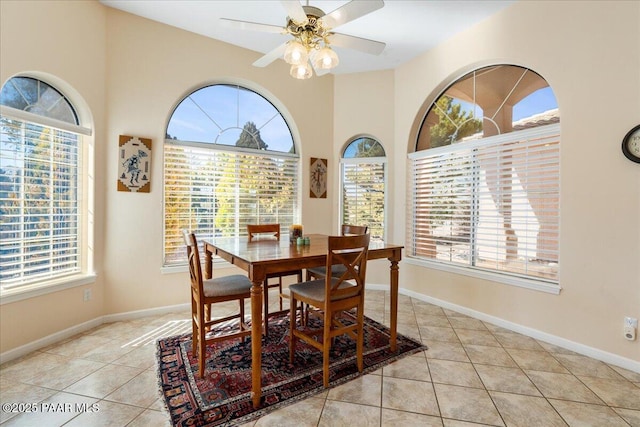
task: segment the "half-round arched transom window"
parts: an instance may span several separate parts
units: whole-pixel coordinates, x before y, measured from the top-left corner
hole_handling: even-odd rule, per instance
[[[431,106],[421,126],[416,146],[417,151],[505,133],[537,127],[559,122],[559,113],[555,96],[545,79],[530,69],[512,65],[497,65],[478,69],[464,76],[448,87]]]
[[[167,137],[178,140],[257,149],[290,153],[295,153],[294,140],[285,119],[272,103],[256,92],[236,85],[218,84],[202,88],[188,95],[174,110],[167,129]]]
[[[2,88],[1,96],[3,106],[7,106],[19,110],[69,123],[75,125],[79,124],[77,115],[72,105],[63,94],[46,82],[34,78],[21,76],[11,78]]]
[[[189,229],[201,236],[246,236],[246,225],[262,223],[279,223],[284,232],[300,220],[299,195],[299,158],[289,126],[278,109],[263,96],[249,89],[237,85],[219,84],[204,87],[186,96],[176,107],[168,123],[164,148],[164,265],[169,266],[184,263],[187,257],[180,230]]]

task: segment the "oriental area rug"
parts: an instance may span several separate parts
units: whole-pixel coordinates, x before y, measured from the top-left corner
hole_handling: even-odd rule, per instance
[[[240,424],[256,419],[274,410],[301,400],[323,391],[322,353],[301,341],[297,343],[294,365],[289,364],[288,335],[289,323],[287,311],[272,314],[269,323],[269,335],[263,338],[262,357],[262,402],[259,408],[253,408],[251,396],[251,338],[246,338],[244,343],[239,339],[228,340],[207,346],[205,378],[199,378],[197,357],[192,353],[192,338],[190,333],[161,339],[157,343],[157,360],[160,390],[174,426],[199,426],[216,427]],[[364,368],[362,374],[357,371],[355,352],[355,341],[347,336],[336,337],[331,350],[330,365],[330,388],[376,370],[394,361],[428,348],[422,344],[402,335],[397,335],[397,352],[391,352],[389,345],[389,328],[365,316],[364,357]],[[309,327],[319,326],[321,321],[310,317]],[[344,318],[353,320],[349,313],[344,313]]]

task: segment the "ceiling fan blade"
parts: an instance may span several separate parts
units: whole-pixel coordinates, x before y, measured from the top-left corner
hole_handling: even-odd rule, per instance
[[[343,6],[321,17],[322,22],[330,29],[334,29],[339,26],[356,19],[381,8],[385,5],[383,0],[379,0],[359,1],[353,0]]]
[[[265,67],[270,64],[274,61],[278,59],[282,58],[283,55],[286,48],[286,42],[277,47],[260,58],[251,65],[258,67]]]
[[[305,24],[308,20],[307,16],[301,4],[298,0],[281,0],[281,3],[285,9],[289,18],[299,24]]]
[[[332,33],[329,38],[331,45],[360,51],[366,53],[376,55],[380,55],[386,46],[385,43],[359,37],[337,33]]]
[[[232,19],[224,18],[220,18],[220,21],[226,26],[230,28],[234,28],[244,30],[248,30],[265,32],[282,34],[284,32],[283,27],[266,24],[257,23]]]

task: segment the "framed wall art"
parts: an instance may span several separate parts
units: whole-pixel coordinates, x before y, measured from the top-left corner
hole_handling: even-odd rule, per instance
[[[118,178],[117,187],[118,191],[150,193],[150,176],[152,139],[121,135],[119,137],[118,164]]]
[[[327,175],[328,171],[327,166],[327,159],[311,158],[310,163],[310,198],[327,198]]]

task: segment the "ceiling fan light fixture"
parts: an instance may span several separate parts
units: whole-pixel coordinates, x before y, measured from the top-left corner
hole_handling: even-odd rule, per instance
[[[290,75],[294,78],[302,80],[311,78],[313,73],[311,67],[308,62],[302,64],[296,65],[292,65],[290,71]]]
[[[308,54],[307,50],[304,45],[296,40],[290,40],[287,44],[284,54],[284,60],[289,64],[294,66],[299,65],[306,64],[308,60]]]
[[[312,61],[314,68],[319,69],[331,69],[336,67],[339,63],[339,59],[337,54],[330,47],[326,46],[312,53]]]

